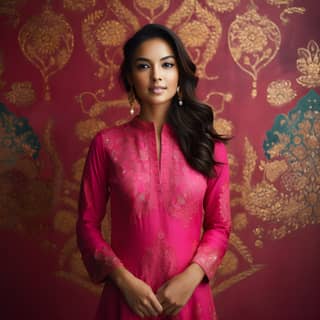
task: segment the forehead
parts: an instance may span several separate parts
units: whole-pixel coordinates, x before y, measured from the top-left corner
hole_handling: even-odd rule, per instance
[[[174,52],[168,42],[160,38],[154,38],[145,41],[139,45],[135,51],[134,56],[134,60],[140,57],[149,58],[147,59],[153,60],[157,60],[162,58],[162,57],[175,55],[174,54]]]

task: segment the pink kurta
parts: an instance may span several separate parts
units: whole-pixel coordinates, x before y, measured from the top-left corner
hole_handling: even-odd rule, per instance
[[[131,311],[121,293],[111,280],[105,279],[113,268],[123,265],[137,277],[149,284],[154,292],[166,281],[183,270],[192,262],[199,264],[204,270],[206,275],[187,303],[175,317],[158,316],[149,319],[215,320],[215,308],[208,279],[212,279],[225,253],[231,226],[229,199],[229,171],[225,146],[220,142],[215,144],[214,158],[223,164],[216,166],[216,178],[208,178],[192,168],[186,161],[177,143],[174,132],[168,123],[164,124],[161,133],[161,153],[158,161],[156,142],[156,133],[154,123],[136,117],[124,124],[102,130],[95,137],[91,143],[83,174],[79,203],[79,217],[77,223],[77,239],[84,263],[93,282],[98,283],[105,282],[95,320],[132,320],[141,318]],[[101,232],[101,222],[105,214],[107,200],[111,201],[111,242],[109,245],[103,238]]]

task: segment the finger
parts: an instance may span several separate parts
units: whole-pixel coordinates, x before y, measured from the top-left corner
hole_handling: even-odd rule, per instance
[[[139,318],[144,318],[144,314],[141,310],[137,309],[136,308],[135,313],[141,317]]]
[[[148,316],[157,316],[158,314],[158,313],[151,303],[151,301],[145,300],[147,301],[143,301],[141,306],[143,309],[145,315]]]
[[[163,310],[163,308],[161,304],[156,296],[155,296],[151,298],[150,302],[153,308],[157,313],[158,314],[160,314]]]
[[[176,305],[172,305],[168,307],[164,312],[165,315],[173,315],[174,313],[175,312],[179,310],[179,307],[175,306]]]

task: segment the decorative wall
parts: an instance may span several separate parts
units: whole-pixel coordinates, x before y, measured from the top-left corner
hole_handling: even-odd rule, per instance
[[[127,121],[131,118],[126,95],[119,87],[117,76],[123,42],[137,29],[149,22],[161,23],[173,28],[182,39],[197,66],[200,79],[199,97],[211,105],[215,112],[217,131],[235,136],[228,147],[231,168],[233,229],[229,248],[212,287],[220,320],[320,319],[318,304],[320,259],[319,255],[320,191],[320,9],[317,0],[157,0],[56,0],[48,1],[4,0],[0,2],[1,28],[0,59],[0,179],[1,319],[92,319],[102,287],[90,283],[76,246],[75,229],[78,190],[86,153],[91,139],[100,129]],[[105,238],[109,235],[107,214],[104,224]]]

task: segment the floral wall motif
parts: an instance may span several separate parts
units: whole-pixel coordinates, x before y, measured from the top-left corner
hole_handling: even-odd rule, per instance
[[[230,160],[233,227],[229,248],[212,284],[219,318],[223,320],[240,319],[319,319],[320,311],[315,307],[318,294],[320,199],[320,19],[317,0],[183,0],[179,1],[73,0],[35,1],[7,0],[0,3],[1,28],[0,61],[0,225],[2,268],[0,278],[3,287],[1,299],[6,302],[2,310],[5,319],[23,317],[33,319],[87,319],[92,318],[102,287],[90,283],[76,246],[75,225],[77,214],[77,199],[82,170],[89,143],[95,133],[103,128],[128,121],[131,117],[126,95],[118,85],[117,76],[122,55],[121,46],[127,38],[144,24],[152,22],[166,24],[180,36],[198,67],[199,83],[198,96],[211,105],[215,113],[217,131],[234,136],[228,147]],[[104,237],[109,240],[109,207],[103,226]]]

